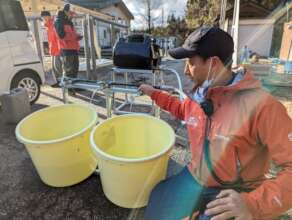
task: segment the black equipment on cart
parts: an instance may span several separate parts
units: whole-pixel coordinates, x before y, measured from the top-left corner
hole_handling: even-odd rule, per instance
[[[113,61],[114,65],[120,68],[139,69],[153,69],[158,68],[161,62],[160,47],[156,44],[154,39],[149,35],[143,34],[132,34],[125,38],[120,38],[114,47],[113,54]]]

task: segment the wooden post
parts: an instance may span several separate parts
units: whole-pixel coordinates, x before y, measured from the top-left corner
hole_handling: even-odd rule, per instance
[[[96,54],[95,50],[94,33],[94,26],[92,17],[89,15],[88,14],[87,18],[89,29],[90,46],[91,58],[92,73],[95,73],[96,71]]]
[[[89,46],[88,31],[88,24],[87,20],[88,21],[87,17],[84,17],[82,23],[83,27],[84,43],[84,48],[86,63],[86,73],[87,79],[90,79],[91,75],[91,71],[90,58]]]
[[[111,47],[113,48],[115,41],[114,43],[115,40],[113,39],[115,39],[114,26],[113,24],[110,24],[111,39]]]
[[[43,55],[42,50],[41,41],[39,33],[39,22],[37,18],[34,18],[32,21],[34,32],[35,42],[38,55],[40,59],[41,63],[43,63]],[[37,6],[37,1],[35,0],[31,0],[31,5],[33,16],[37,17],[39,16]]]
[[[101,59],[101,51],[100,40],[99,27],[98,29],[99,25],[99,23],[96,19],[95,22],[96,25],[92,26],[94,27],[94,40],[95,50],[97,55],[97,59]]]

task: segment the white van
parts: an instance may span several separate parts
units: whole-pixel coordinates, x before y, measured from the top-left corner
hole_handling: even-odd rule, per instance
[[[41,84],[43,84],[45,79],[43,67],[31,40],[30,34],[24,13],[21,6],[20,2],[13,0],[0,0],[0,95],[11,90],[12,88],[21,87],[27,89],[31,103],[34,103],[39,97]]]

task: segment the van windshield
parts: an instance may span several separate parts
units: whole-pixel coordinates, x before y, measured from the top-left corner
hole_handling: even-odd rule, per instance
[[[12,30],[23,31],[29,30],[28,29],[27,23],[20,3],[16,1],[6,1],[0,0],[0,32]]]

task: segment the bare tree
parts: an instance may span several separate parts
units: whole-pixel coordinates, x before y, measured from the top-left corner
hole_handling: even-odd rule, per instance
[[[136,0],[136,7],[137,11],[136,15],[140,16],[145,23],[146,24],[148,33],[151,34],[152,29],[156,20],[160,17],[162,16],[161,13],[161,8],[163,4],[163,0]]]

